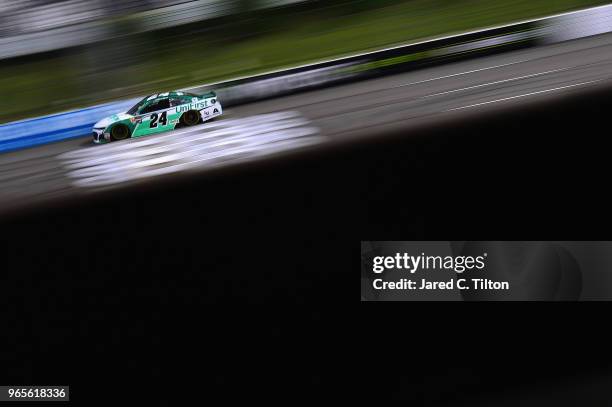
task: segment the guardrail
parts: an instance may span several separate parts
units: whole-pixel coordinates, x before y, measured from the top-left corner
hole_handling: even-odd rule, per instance
[[[232,106],[316,88],[419,68],[430,65],[525,47],[580,38],[612,31],[612,5],[609,5],[533,20],[430,40],[299,67],[220,83],[210,84],[184,89],[196,92],[203,92],[214,89],[225,106]],[[0,152],[89,135],[93,124],[104,117],[126,110],[141,98],[136,98],[57,114],[0,125]]]

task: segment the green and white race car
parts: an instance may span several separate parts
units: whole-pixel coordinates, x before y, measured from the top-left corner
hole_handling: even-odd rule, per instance
[[[199,95],[178,91],[152,94],[144,98],[126,112],[116,114],[97,122],[93,129],[93,141],[98,144],[125,139],[132,137],[137,137],[164,132],[178,127],[195,125],[211,119],[222,114],[222,108],[214,92]]]

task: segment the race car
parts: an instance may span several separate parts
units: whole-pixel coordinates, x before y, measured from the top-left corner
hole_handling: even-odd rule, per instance
[[[115,114],[96,123],[93,129],[93,142],[99,144],[169,131],[178,127],[191,126],[207,121],[222,114],[222,107],[214,91],[200,95],[179,91],[152,94],[144,98],[126,112]]]

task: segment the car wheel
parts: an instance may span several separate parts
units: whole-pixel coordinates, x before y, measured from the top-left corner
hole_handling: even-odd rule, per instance
[[[111,139],[114,141],[122,140],[128,138],[130,134],[128,127],[124,125],[116,125],[118,126],[114,126],[111,130]]]
[[[198,111],[192,110],[185,112],[181,118],[181,120],[185,125],[190,126],[194,125],[199,123],[200,119],[200,115]]]

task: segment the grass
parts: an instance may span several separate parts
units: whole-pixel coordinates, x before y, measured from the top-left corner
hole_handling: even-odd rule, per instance
[[[6,95],[0,106],[0,123],[94,104],[119,98],[133,97],[162,90],[180,88],[254,74],[402,43],[557,13],[607,3],[607,1],[582,0],[412,0],[347,15],[339,15],[322,10],[314,11],[303,10],[297,15],[276,15],[281,20],[270,25],[270,29],[253,37],[229,42],[216,35],[188,32],[175,34],[167,38],[157,38],[150,35],[137,35],[109,44],[107,51],[86,50],[66,55],[0,65],[0,87]]]

